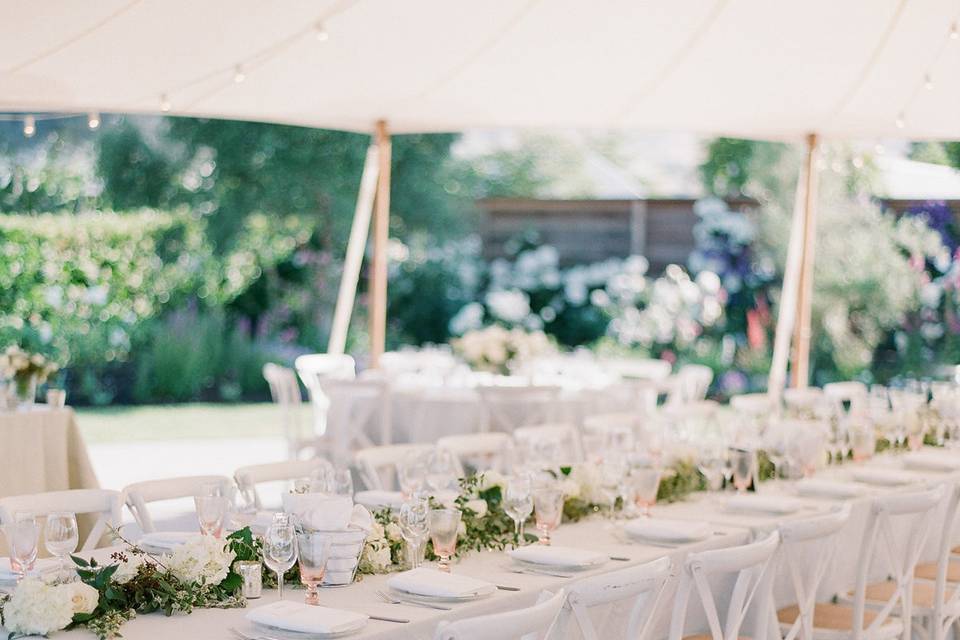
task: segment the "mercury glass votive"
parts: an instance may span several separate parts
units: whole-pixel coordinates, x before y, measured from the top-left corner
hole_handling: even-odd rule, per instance
[[[256,599],[261,597],[262,593],[262,570],[261,563],[257,561],[237,561],[234,565],[235,570],[242,579],[242,596],[247,599]]]

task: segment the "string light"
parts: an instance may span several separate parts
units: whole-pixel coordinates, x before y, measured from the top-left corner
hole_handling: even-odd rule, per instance
[[[329,34],[325,27],[324,22],[318,22],[314,27],[314,33],[316,40],[320,42],[326,42],[329,38]]]
[[[162,94],[160,97],[160,110],[165,113],[171,110],[172,106],[166,94]]]
[[[242,83],[246,79],[246,75],[242,65],[238,64],[235,68],[234,79],[233,77],[235,83],[238,84]]]
[[[92,112],[88,114],[87,123],[89,129],[94,130],[98,129],[101,123],[101,118],[97,112]]]
[[[36,132],[36,121],[34,115],[28,115],[24,117],[23,129],[23,133],[25,137],[29,138],[34,136]]]

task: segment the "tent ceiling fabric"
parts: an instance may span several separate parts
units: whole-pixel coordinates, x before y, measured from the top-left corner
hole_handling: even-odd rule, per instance
[[[566,127],[674,130],[757,138],[795,139],[812,130],[831,137],[960,138],[960,83],[952,81],[960,67],[960,42],[947,37],[960,8],[954,0],[594,0],[373,0],[270,2],[259,0],[46,0],[42,3],[0,0],[0,111],[158,112],[165,93],[173,114],[275,122],[369,132],[377,119],[386,119],[395,133],[455,131],[476,127]],[[322,19],[330,38],[320,43],[312,28]],[[941,81],[929,92],[922,87],[926,71]],[[244,82],[234,82],[236,64],[243,63]],[[905,108],[904,128],[895,124]]]

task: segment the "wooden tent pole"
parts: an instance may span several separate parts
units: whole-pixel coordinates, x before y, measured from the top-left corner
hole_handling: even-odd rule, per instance
[[[807,139],[807,149],[805,163],[805,174],[806,182],[804,208],[803,247],[798,294],[797,321],[794,330],[794,345],[791,374],[791,387],[796,388],[806,388],[809,384],[810,373],[809,368],[811,333],[811,323],[816,233],[817,191],[817,178],[816,155],[819,137],[815,134],[808,134]]]
[[[379,167],[379,177],[377,186],[373,226],[374,238],[369,312],[370,342],[370,368],[378,368],[380,357],[385,351],[387,291],[387,255],[389,236],[389,220],[391,169],[391,141],[386,121],[381,120],[376,123],[376,144],[378,149]]]

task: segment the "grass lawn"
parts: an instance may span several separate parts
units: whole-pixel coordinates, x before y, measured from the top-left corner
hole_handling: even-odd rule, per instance
[[[99,443],[160,440],[235,438],[283,436],[277,407],[271,403],[228,404],[193,403],[174,405],[124,406],[97,408],[77,408],[78,425],[87,443]]]

